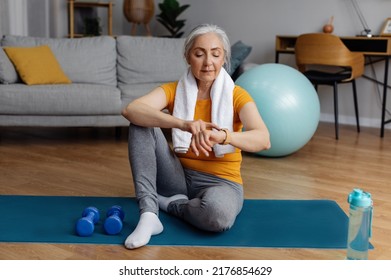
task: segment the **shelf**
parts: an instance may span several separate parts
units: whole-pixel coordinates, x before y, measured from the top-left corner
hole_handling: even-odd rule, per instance
[[[80,8],[89,8],[94,7],[101,8],[105,8],[107,9],[108,17],[108,35],[112,37],[112,14],[114,2],[113,4],[111,1],[107,2],[79,2],[72,0],[68,1],[69,24],[69,31],[68,38],[83,37],[79,35],[81,34],[75,34],[74,29],[75,28],[74,23],[74,13],[75,9]]]

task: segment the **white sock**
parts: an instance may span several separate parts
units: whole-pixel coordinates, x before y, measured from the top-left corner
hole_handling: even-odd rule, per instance
[[[150,241],[151,236],[159,234],[163,231],[163,226],[156,214],[150,212],[146,212],[141,214],[140,218],[135,230],[129,235],[125,241],[125,247],[129,249],[135,249],[145,245]]]
[[[188,198],[187,196],[183,194],[179,194],[169,197],[165,197],[158,194],[158,196],[159,208],[164,211],[167,212],[168,205],[172,202],[177,200],[184,199],[188,200]]]

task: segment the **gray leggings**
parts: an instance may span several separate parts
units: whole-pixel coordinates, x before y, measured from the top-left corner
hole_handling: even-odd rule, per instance
[[[147,128],[129,124],[129,159],[132,172],[136,195],[141,213],[152,212],[158,215],[159,208],[157,194],[168,197],[178,194],[186,194],[190,200],[179,200],[169,203],[168,212],[203,230],[218,232],[228,230],[233,224],[243,205],[243,190],[242,185],[213,175],[183,168],[179,160],[170,147],[160,128]]]

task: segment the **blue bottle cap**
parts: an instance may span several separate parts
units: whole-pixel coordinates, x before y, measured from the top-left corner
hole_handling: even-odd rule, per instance
[[[356,188],[349,194],[348,199],[349,204],[353,205],[357,207],[368,207],[372,206],[372,203],[371,194],[360,189]]]

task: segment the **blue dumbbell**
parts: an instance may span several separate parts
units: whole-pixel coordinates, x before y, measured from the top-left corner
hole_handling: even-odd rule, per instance
[[[118,234],[122,229],[123,225],[123,221],[125,214],[121,207],[117,205],[113,205],[107,212],[107,217],[104,223],[104,228],[107,234],[112,235]]]
[[[83,236],[83,237],[92,235],[94,231],[95,224],[99,221],[100,217],[98,209],[95,207],[88,207],[83,211],[82,215],[82,219],[81,217],[77,222],[76,227],[76,231],[79,236]]]

